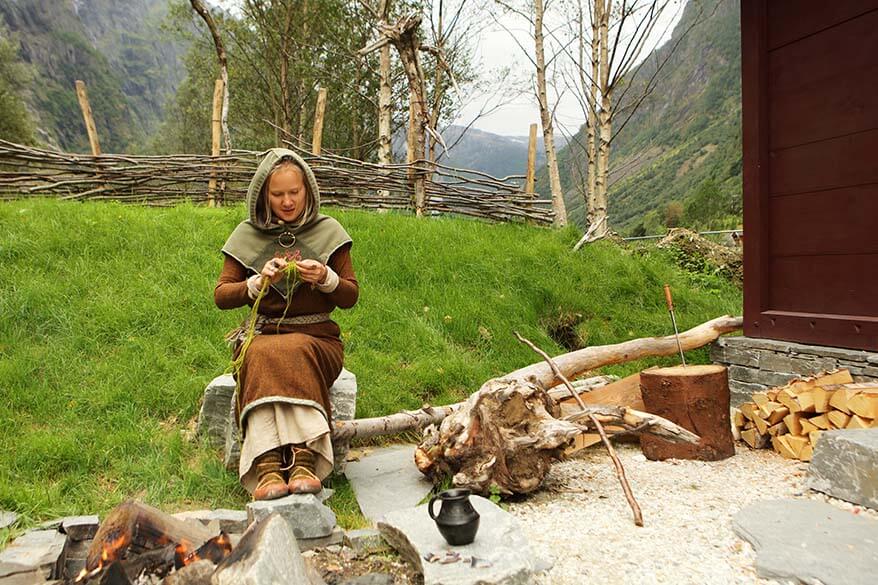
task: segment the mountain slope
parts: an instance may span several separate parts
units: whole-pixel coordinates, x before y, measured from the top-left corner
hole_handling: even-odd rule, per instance
[[[633,81],[629,95],[634,95],[679,39],[679,44],[659,74],[660,83],[613,140],[608,213],[611,227],[621,232],[638,233],[663,231],[666,226],[680,223],[695,227],[735,226],[740,221],[741,199],[740,70],[740,0],[690,0],[671,40],[651,54]],[[584,225],[584,207],[574,181],[574,165],[584,165],[582,151],[575,144],[585,144],[583,127],[569,146],[559,153],[562,182],[572,219]],[[548,191],[548,181],[543,170],[540,184],[542,191]],[[680,40],[681,36],[697,18],[700,22]]]
[[[181,75],[176,63],[183,47],[164,37],[160,25],[168,10],[167,0],[128,0],[121,2],[110,0],[29,0],[0,2],[0,15],[10,30],[18,33],[23,60],[31,64],[38,75],[27,99],[37,119],[39,138],[46,143],[71,151],[88,151],[88,143],[74,88],[74,81],[82,78],[86,83],[102,147],[107,152],[137,151],[161,118],[165,101],[173,95]]]

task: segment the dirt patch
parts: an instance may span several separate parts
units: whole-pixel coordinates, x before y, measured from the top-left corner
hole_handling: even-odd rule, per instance
[[[696,272],[713,272],[731,281],[740,287],[743,283],[743,260],[741,248],[731,248],[717,244],[685,228],[674,228],[656,245],[660,248],[668,249],[673,252],[679,265],[688,270]]]
[[[370,554],[358,556],[354,551],[348,548],[336,549],[329,547],[303,553],[308,563],[318,571],[327,585],[337,585],[354,578],[371,574],[382,574],[392,576],[394,585],[423,585],[423,577],[409,564],[402,561],[400,557],[391,552]]]
[[[560,310],[551,316],[544,321],[544,326],[550,338],[569,351],[574,351],[584,347],[583,341],[578,331],[578,325],[583,321],[583,314]]]

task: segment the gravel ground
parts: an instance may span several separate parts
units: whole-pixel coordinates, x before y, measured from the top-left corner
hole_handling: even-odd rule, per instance
[[[581,457],[554,465],[541,491],[524,501],[509,504],[508,510],[518,517],[537,554],[554,560],[554,568],[538,577],[541,585],[579,585],[583,583],[642,584],[663,583],[708,585],[776,583],[756,577],[754,566],[755,550],[733,533],[730,522],[735,513],[757,499],[808,498],[827,501],[849,511],[855,506],[803,489],[808,464],[782,458],[771,450],[754,451],[738,446],[737,456],[718,462],[672,460],[658,463],[645,459],[637,445],[621,445],[616,448],[643,514],[644,527],[637,528],[609,457],[601,447],[587,449]],[[878,518],[876,511],[859,508],[854,511]]]

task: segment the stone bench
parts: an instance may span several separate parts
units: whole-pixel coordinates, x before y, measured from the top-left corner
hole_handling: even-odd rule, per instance
[[[240,454],[240,436],[235,419],[235,406],[234,402],[235,382],[231,374],[223,374],[213,379],[206,387],[196,429],[196,435],[203,438],[211,445],[224,450],[223,462],[227,469],[237,471]],[[340,374],[330,389],[330,398],[333,420],[351,420],[355,417],[357,384],[355,375],[343,368]],[[335,472],[342,472],[348,449],[347,443],[333,441]]]

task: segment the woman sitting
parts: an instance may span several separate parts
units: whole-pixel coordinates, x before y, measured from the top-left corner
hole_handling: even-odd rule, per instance
[[[277,148],[270,150],[261,162],[249,185],[247,196],[249,217],[236,227],[221,250],[226,258],[214,294],[217,307],[230,310],[259,301],[253,340],[244,344],[250,323],[243,324],[233,339],[234,356],[244,358],[237,370],[237,419],[243,438],[239,474],[243,486],[258,500],[279,498],[291,493],[317,493],[334,465],[330,434],[330,410],[329,389],[343,368],[343,347],[338,326],[329,316],[336,307],[351,308],[357,301],[359,291],[351,260],[351,238],[336,220],[319,213],[319,189],[312,171],[302,158],[290,150]]]

